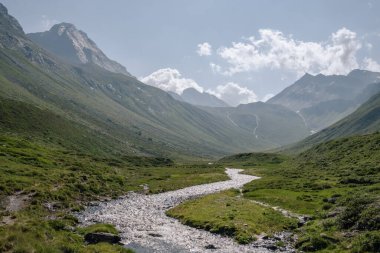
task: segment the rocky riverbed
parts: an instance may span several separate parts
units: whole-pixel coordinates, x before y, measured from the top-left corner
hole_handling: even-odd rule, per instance
[[[208,194],[228,189],[241,187],[246,183],[259,178],[254,176],[239,174],[242,170],[226,168],[226,172],[231,180],[194,186],[174,191],[151,195],[136,194],[132,192],[119,199],[106,202],[97,203],[86,208],[86,210],[77,216],[84,226],[95,223],[109,223],[115,225],[121,234],[123,244],[139,253],[152,252],[166,253],[211,252],[225,253],[244,252],[268,252],[281,251],[292,252],[293,250],[287,247],[280,249],[275,246],[276,242],[280,240],[287,241],[291,234],[283,233],[276,234],[276,239],[259,238],[255,243],[247,245],[239,245],[233,239],[183,225],[178,221],[165,215],[165,211],[177,205],[186,200]]]

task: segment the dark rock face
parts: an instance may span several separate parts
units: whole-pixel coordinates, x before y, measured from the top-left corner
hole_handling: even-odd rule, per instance
[[[113,244],[119,243],[121,240],[120,236],[108,233],[104,233],[101,232],[97,233],[89,233],[85,235],[85,241],[91,244],[97,244],[95,243],[105,242]]]

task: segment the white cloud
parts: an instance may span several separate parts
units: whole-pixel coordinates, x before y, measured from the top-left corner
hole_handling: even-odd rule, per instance
[[[182,77],[181,73],[177,69],[167,68],[163,68],[165,69],[160,69],[147,76],[139,79],[143,82],[149,85],[154,86],[161,89],[165,91],[170,91],[174,92],[178,94],[182,94],[183,90],[190,88],[194,88],[200,92],[203,92],[203,88],[197,84],[194,80]]]
[[[215,73],[220,73],[221,71],[221,66],[217,64],[211,62],[210,65],[211,70]]]
[[[362,66],[362,70],[363,69],[375,72],[380,72],[380,64],[373,60],[374,59],[368,58],[364,58]]]
[[[231,47],[225,47],[219,48],[218,53],[220,57],[227,61],[229,65],[226,70],[220,72],[227,75],[232,75],[236,73],[253,71],[258,70],[263,68],[287,70],[301,75],[306,72],[314,74],[322,73],[325,74],[346,74],[359,67],[356,57],[357,51],[361,48],[361,44],[357,37],[356,33],[344,28],[342,28],[331,35],[328,41],[324,42],[306,42],[293,39],[292,36],[287,36],[279,31],[268,29],[263,29],[259,30],[259,38],[251,37],[246,42],[234,42]]]
[[[202,43],[197,45],[198,48],[196,52],[199,54],[197,55],[204,56],[210,56],[212,53],[212,46],[207,42]]]
[[[49,30],[53,25],[60,23],[58,20],[52,19],[50,18],[46,15],[42,15],[41,18],[41,22],[40,20],[41,25],[41,29],[42,27],[43,31],[45,31]]]
[[[222,85],[217,86],[215,90],[207,90],[208,93],[212,94],[228,103],[229,104],[233,106],[236,106],[240,104],[244,104],[254,102],[258,101],[257,100],[257,95],[251,90],[245,87],[243,87],[236,83],[230,82],[228,84]]]
[[[261,99],[262,102],[266,102],[267,101],[276,95],[273,94],[271,93],[267,94]]]

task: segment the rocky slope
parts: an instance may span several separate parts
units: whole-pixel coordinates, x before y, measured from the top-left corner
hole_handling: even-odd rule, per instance
[[[73,24],[66,23],[55,24],[49,31],[28,34],[27,36],[37,44],[72,64],[94,64],[109,71],[116,73],[121,73],[130,76],[130,74],[124,66],[108,58],[88,36],[82,31],[77,29]]]

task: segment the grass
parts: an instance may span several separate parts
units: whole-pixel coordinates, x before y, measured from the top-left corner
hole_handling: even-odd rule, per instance
[[[85,245],[83,235],[91,231],[117,232],[111,225],[96,225],[86,228],[77,228],[78,222],[70,213],[82,209],[84,204],[90,201],[117,197],[129,191],[143,191],[142,185],[147,185],[151,194],[186,187],[191,185],[207,183],[227,179],[223,168],[219,165],[209,165],[205,163],[199,163],[195,165],[185,164],[174,164],[171,160],[164,158],[135,157],[125,156],[111,158],[91,155],[65,149],[61,146],[40,141],[35,139],[16,135],[0,134],[0,204],[0,221],[5,218],[11,221],[6,225],[0,225],[0,252],[128,252],[119,246],[107,245]],[[10,212],[6,210],[7,196],[28,196],[27,206],[19,210]]]
[[[211,232],[231,236],[238,242],[244,244],[248,243],[256,239],[255,236],[264,233],[270,235],[288,229],[297,227],[297,220],[284,217],[281,213],[270,208],[264,207],[246,199],[240,197],[239,191],[234,190],[230,190],[219,193],[212,194],[193,200],[188,201],[167,211],[167,215],[179,219],[182,223],[190,226],[207,230]]]
[[[221,165],[245,168],[245,173],[260,176],[261,179],[250,182],[243,187],[243,198],[238,198],[231,192],[216,194],[187,202],[169,211],[168,214],[179,219],[186,224],[223,233],[217,228],[232,227],[233,232],[229,234],[239,241],[236,236],[242,231],[246,231],[247,227],[241,227],[237,224],[249,224],[249,239],[255,234],[266,232],[268,228],[279,229],[284,228],[291,229],[297,234],[299,239],[295,244],[298,250],[306,252],[314,251],[323,252],[378,252],[380,241],[379,231],[380,227],[380,133],[351,137],[331,141],[317,145],[295,157],[288,157],[283,155],[259,153],[241,154],[224,158],[219,161]],[[310,216],[311,220],[299,229],[294,226],[283,226],[284,217],[276,215],[266,215],[264,219],[260,219],[260,207],[256,207],[250,200],[259,201],[297,213]],[[271,223],[275,221],[281,225],[277,227]],[[234,215],[233,219],[229,219],[229,214]]]
[[[109,224],[105,224],[99,223],[100,224],[95,224],[79,229],[79,230],[82,234],[93,233],[101,233],[99,232],[114,234],[114,235],[118,235],[119,233],[115,227],[113,225]]]

